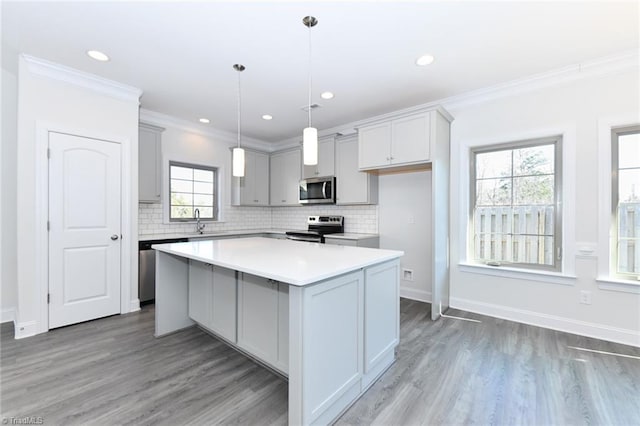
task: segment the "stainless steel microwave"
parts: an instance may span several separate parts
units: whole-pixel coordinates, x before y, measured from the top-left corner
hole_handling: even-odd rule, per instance
[[[310,178],[301,180],[299,186],[299,203],[304,204],[335,204],[336,178],[333,176]]]

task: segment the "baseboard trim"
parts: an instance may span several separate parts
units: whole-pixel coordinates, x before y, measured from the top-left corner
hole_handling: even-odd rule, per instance
[[[16,311],[15,307],[11,307],[9,308],[5,308],[0,311],[0,323],[12,322],[15,323],[16,317]]]
[[[15,339],[20,339],[30,337],[38,334],[37,328],[38,324],[37,321],[26,321],[28,322],[17,323],[15,327]]]
[[[140,306],[140,302],[138,298],[131,300],[130,303],[129,313],[139,311],[141,310]]]
[[[400,286],[400,297],[418,301],[422,302],[431,303],[431,292],[423,290],[408,288]]]
[[[640,347],[640,333],[633,330],[606,326],[599,324],[545,314],[498,305],[468,300],[466,299],[452,297],[450,301],[453,308],[526,324],[608,341],[638,347]]]

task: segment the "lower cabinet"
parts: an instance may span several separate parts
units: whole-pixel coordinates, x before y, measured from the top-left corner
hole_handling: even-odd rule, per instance
[[[189,316],[202,326],[233,343],[237,343],[236,332],[236,282],[235,271],[192,260],[189,266]]]
[[[288,369],[288,286],[273,280],[245,273],[239,273],[238,282],[238,309],[237,340],[238,346],[261,360],[286,374]]]

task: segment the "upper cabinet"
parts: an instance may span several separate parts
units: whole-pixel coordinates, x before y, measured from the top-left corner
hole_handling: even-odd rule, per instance
[[[303,174],[303,178],[309,178],[325,176],[333,176],[335,173],[334,161],[335,155],[335,148],[334,137],[318,141],[318,164],[313,166],[306,166],[303,164],[302,168]]]
[[[138,141],[139,155],[139,202],[148,203],[157,203],[161,201],[162,176],[161,157],[161,135],[164,130],[163,128],[143,123],[139,123],[139,137]]]
[[[359,128],[359,170],[372,170],[424,164],[432,161],[432,154],[435,150],[435,145],[438,141],[438,127],[444,118],[447,124],[452,120],[445,110],[439,108],[429,111],[408,115],[364,125]]]
[[[350,136],[338,138],[335,143],[336,161],[336,204],[376,204],[378,197],[378,176],[374,174],[363,172],[358,170],[358,138],[355,134]]]
[[[293,149],[295,150],[286,151],[272,154],[270,158],[270,168],[271,172],[270,177],[270,206],[276,206],[299,205],[299,183],[301,176],[301,149]]]
[[[245,177],[232,177],[232,205],[239,206],[269,206],[269,155],[265,153],[249,150],[245,150]]]

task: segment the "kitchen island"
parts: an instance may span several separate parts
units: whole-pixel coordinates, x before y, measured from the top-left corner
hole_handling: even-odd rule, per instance
[[[155,333],[157,337],[197,324],[241,351],[288,378],[289,425],[329,424],[365,392],[373,383],[395,360],[395,349],[399,341],[399,259],[404,252],[260,238],[242,238],[156,245],[156,325]]]

